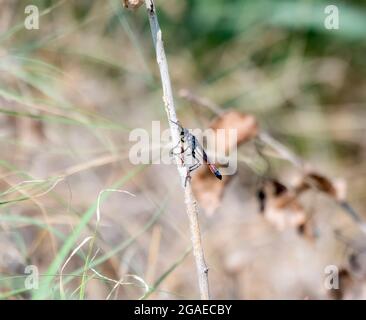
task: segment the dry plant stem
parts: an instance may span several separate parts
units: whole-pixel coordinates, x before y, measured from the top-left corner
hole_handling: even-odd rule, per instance
[[[296,167],[303,171],[304,167],[304,164],[302,160],[295,155],[286,147],[281,143],[267,133],[262,131],[263,132],[260,132],[258,136],[260,140],[261,140],[268,145],[278,152],[279,155],[283,157],[283,159],[287,159],[290,162]]]
[[[209,300],[208,269],[205,262],[198,219],[198,208],[192,192],[191,184],[189,178],[185,184],[187,173],[187,169],[179,158],[179,155],[176,155],[176,161],[182,185],[184,189],[185,202],[190,226],[191,238],[198,276],[201,299]],[[178,122],[175,109],[173,96],[167,61],[163,44],[161,30],[159,26],[155,8],[154,0],[145,0],[147,10],[154,44],[156,52],[157,62],[159,67],[163,90],[163,99],[168,118],[172,139],[173,145],[177,145],[181,144],[179,133],[179,127],[174,122]]]
[[[187,89],[181,89],[179,92],[180,97],[181,97],[192,103],[197,105],[198,106],[202,106],[207,108],[212,111],[212,112],[218,116],[220,116],[225,112],[219,108],[221,107],[210,100],[204,97],[201,97],[195,94],[189,90]]]

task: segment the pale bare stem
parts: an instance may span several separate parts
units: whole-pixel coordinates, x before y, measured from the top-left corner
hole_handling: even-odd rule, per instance
[[[201,97],[195,94],[189,90],[187,89],[181,89],[179,92],[179,96],[196,105],[199,106],[205,107],[212,111],[212,112],[218,116],[222,115],[225,111],[221,110],[220,106],[208,99],[204,97]]]
[[[299,158],[294,154],[285,146],[270,135],[268,133],[261,131],[258,136],[260,140],[261,140],[265,143],[270,146],[284,159],[286,159],[296,167],[302,170],[303,170],[304,166],[303,160]]]
[[[198,210],[196,201],[193,196],[190,184],[185,189],[185,201],[187,209],[187,212],[189,219],[191,238],[193,249],[193,253],[195,258],[198,276],[201,298],[201,299],[206,300],[210,299],[209,293],[208,270],[204,257],[203,247],[201,240],[199,223],[198,218]]]
[[[198,209],[192,191],[190,180],[186,179],[188,171],[180,159],[179,155],[175,155],[177,166],[181,180],[182,185],[184,188],[185,202],[190,225],[191,237],[194,255],[197,269],[201,299],[209,299],[208,270],[205,262],[198,219]],[[172,139],[173,145],[179,145],[181,144],[179,132],[179,127],[174,122],[178,122],[176,114],[168,67],[167,61],[163,44],[161,31],[157,18],[155,4],[153,0],[145,0],[147,10],[154,44],[156,52],[157,62],[159,67],[163,90],[163,99],[168,118]]]

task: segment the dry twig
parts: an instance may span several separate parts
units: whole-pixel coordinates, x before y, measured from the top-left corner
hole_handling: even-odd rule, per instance
[[[148,15],[154,44],[156,52],[157,63],[159,67],[163,90],[163,99],[167,115],[171,133],[173,145],[181,145],[179,133],[179,128],[176,124],[178,121],[176,114],[168,67],[166,56],[162,39],[162,33],[157,18],[155,5],[153,0],[145,0],[146,7],[148,11]],[[185,184],[185,181],[188,173],[186,168],[180,159],[178,155],[175,155],[178,171],[181,178],[181,183],[184,188],[185,202],[190,225],[191,238],[198,275],[199,284],[201,299],[209,299],[208,269],[205,262],[198,218],[198,211],[197,204],[192,192],[191,184],[189,178]]]

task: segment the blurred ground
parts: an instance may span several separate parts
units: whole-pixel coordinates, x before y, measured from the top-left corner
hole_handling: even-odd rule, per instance
[[[111,279],[124,281],[108,298],[135,299],[144,295],[144,281],[152,288],[145,297],[159,299],[198,298],[198,292],[194,261],[191,254],[188,224],[176,168],[164,165],[134,166],[128,160],[130,130],[137,127],[151,130],[151,121],[160,120],[167,127],[160,83],[145,8],[134,12],[125,10],[118,1],[37,1],[41,14],[40,29],[28,31],[23,28],[24,8],[30,1],[2,0],[0,4],[0,205],[0,297],[18,299],[40,297],[60,298],[59,275],[62,265],[71,253],[86,237],[96,235],[93,246],[84,245],[72,258],[63,272],[66,297],[71,299],[80,297],[105,299],[116,284]],[[324,22],[326,2],[173,0],[156,1],[180,118],[188,128],[206,128],[215,116],[210,110],[192,104],[178,95],[180,89],[185,88],[216,103],[224,111],[234,110],[254,115],[262,128],[318,171],[332,179],[341,178],[347,187],[347,198],[357,212],[365,218],[365,168],[366,36],[366,6],[357,1],[339,2],[340,30],[325,30]],[[333,200],[320,192],[311,191],[301,199],[305,212],[312,217],[316,235],[310,238],[300,235],[296,228],[276,229],[259,211],[256,194],[261,178],[243,159],[254,151],[250,143],[240,147],[239,171],[226,186],[219,208],[211,215],[200,214],[212,296],[219,299],[294,299],[365,298],[364,236],[357,226]],[[290,162],[268,156],[271,166],[270,175],[289,186],[300,173]],[[343,289],[332,293],[324,287],[326,265],[337,265],[342,272]],[[24,267],[31,264],[38,266],[41,276],[40,290],[24,290]],[[101,221],[95,233],[97,195],[105,188],[119,188],[133,193],[135,197],[121,193],[109,193],[101,205]],[[81,278],[83,269],[91,261],[96,265]]]

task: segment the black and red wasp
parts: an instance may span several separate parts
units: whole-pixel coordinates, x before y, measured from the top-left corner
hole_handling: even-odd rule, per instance
[[[190,178],[190,173],[195,170],[202,165],[202,163],[206,164],[210,170],[218,179],[222,180],[222,175],[216,167],[209,159],[204,149],[197,139],[189,130],[185,128],[177,122],[171,121],[179,127],[180,131],[180,140],[182,144],[186,144],[185,150],[182,146],[182,150],[180,150],[179,154],[183,154],[189,149],[191,150],[191,154],[192,158],[197,162],[190,166],[189,166],[187,175],[186,180]],[[176,146],[171,150],[173,150],[178,146]]]

